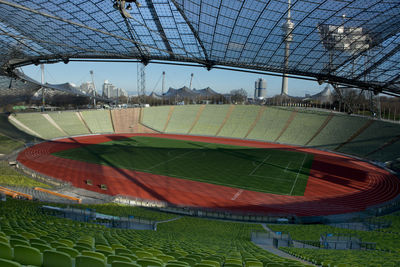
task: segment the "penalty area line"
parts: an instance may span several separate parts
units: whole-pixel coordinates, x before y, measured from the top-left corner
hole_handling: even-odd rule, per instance
[[[299,175],[300,172],[303,167],[305,160],[307,156],[307,154],[305,154],[305,155],[302,162],[301,166],[298,171],[296,177],[295,181],[294,182],[290,192],[289,195],[292,195],[292,193],[297,182]]]
[[[284,171],[286,173],[289,166],[291,162],[289,160],[289,162],[286,167]]]
[[[178,158],[193,152],[196,150],[191,150],[182,154],[180,154],[172,158],[167,160],[154,165],[147,169],[149,170],[154,169],[154,168],[166,163],[174,160]]]
[[[244,190],[243,189],[239,189],[237,193],[230,199],[232,200],[236,200],[241,194]]]
[[[252,176],[259,167],[265,163],[265,161],[269,159],[271,155],[270,154],[266,156],[263,161],[259,164],[250,172],[249,176]]]

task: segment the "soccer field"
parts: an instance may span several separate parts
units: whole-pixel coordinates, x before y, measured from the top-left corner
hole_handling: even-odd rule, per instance
[[[127,169],[214,184],[261,192],[286,195],[303,195],[307,182],[313,158],[312,154],[291,151],[272,149],[267,149],[190,141],[137,136],[129,138],[85,146],[78,148],[57,152],[52,155],[59,157],[77,160],[119,168]]]

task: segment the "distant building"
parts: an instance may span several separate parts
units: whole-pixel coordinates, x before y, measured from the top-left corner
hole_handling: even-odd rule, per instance
[[[265,80],[261,78],[259,78],[255,83],[254,99],[257,100],[261,100],[266,98],[266,92],[267,84]]]
[[[117,88],[107,80],[105,80],[103,84],[102,91],[102,96],[108,98],[115,98],[119,97],[124,96],[128,97],[128,94],[126,90],[121,88]]]
[[[114,89],[116,87],[107,80],[105,80],[102,87],[102,96],[106,98],[111,98],[112,96],[112,92]]]

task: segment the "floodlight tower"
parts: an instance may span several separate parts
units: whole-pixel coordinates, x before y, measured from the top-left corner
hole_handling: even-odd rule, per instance
[[[93,108],[96,108],[96,98],[95,100],[96,94],[96,90],[94,80],[94,74],[93,70],[90,70],[91,80],[92,78],[93,92]]]
[[[285,50],[284,65],[284,70],[283,74],[282,83],[281,95],[288,95],[288,80],[287,71],[289,67],[290,44],[293,40],[293,36],[292,32],[294,28],[294,24],[291,20],[291,0],[288,0],[288,11],[286,21],[282,26],[282,29],[284,33]]]

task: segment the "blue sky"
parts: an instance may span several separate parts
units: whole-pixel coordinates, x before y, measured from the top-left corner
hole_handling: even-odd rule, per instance
[[[191,73],[194,73],[192,88],[201,89],[208,86],[220,93],[228,93],[230,90],[243,88],[248,92],[249,96],[253,96],[254,92],[254,82],[259,78],[264,78],[267,82],[267,96],[270,97],[280,93],[281,87],[281,78],[271,76],[215,69],[208,71],[204,68],[181,66],[175,66],[149,63],[146,67],[146,92],[149,93],[153,91],[160,94],[162,84],[161,79],[162,71],[166,71],[166,82],[165,86],[166,90],[170,87],[179,88],[185,85],[189,86]],[[100,93],[104,80],[108,80],[113,84],[118,87],[126,89],[130,95],[137,93],[137,63],[109,63],[87,62],[70,62],[69,64],[59,63],[45,65],[45,81],[53,84],[69,82],[79,85],[83,82],[91,80],[89,71],[93,69],[96,88]],[[314,94],[322,90],[325,85],[320,86],[317,82],[306,81],[298,79],[289,79],[289,94],[296,96],[303,96],[307,93]],[[31,65],[23,68],[24,73],[40,82],[41,77],[40,66]]]

